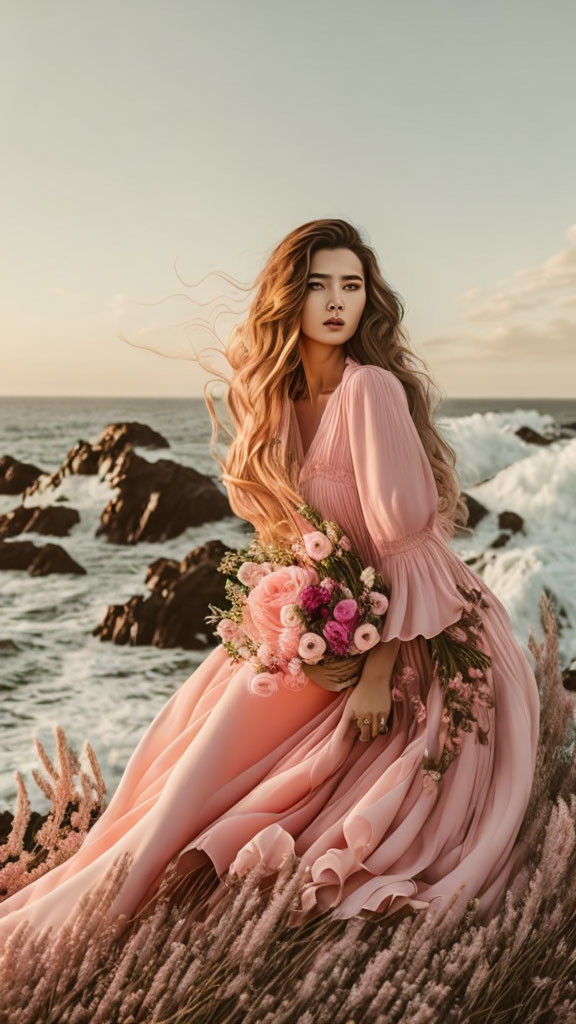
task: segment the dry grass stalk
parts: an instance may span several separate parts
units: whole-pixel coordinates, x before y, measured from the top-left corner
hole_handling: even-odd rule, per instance
[[[12,935],[0,967],[1,1006],[6,1024],[81,1024],[99,1022],[163,1024],[352,1024],[435,1024],[440,1019],[447,1024],[531,1024],[536,1021],[576,1023],[576,774],[573,702],[562,686],[557,657],[557,627],[551,603],[544,595],[541,604],[544,639],[540,646],[530,639],[542,701],[541,732],[533,791],[518,842],[514,873],[499,913],[486,925],[478,924],[475,899],[463,906],[458,892],[446,904],[396,922],[360,919],[341,921],[325,913],[297,927],[288,927],[287,918],[302,878],[298,863],[285,863],[274,879],[255,868],[243,879],[221,884],[210,866],[179,880],[170,869],[156,894],[133,919],[106,923],[105,911],[120,888],[131,860],[128,855],[116,862],[97,888],[83,899],[60,934],[28,933],[25,925]],[[17,849],[27,802],[19,796],[15,835],[4,848]],[[65,807],[58,785],[73,778],[61,770],[54,792],[54,806]],[[53,828],[44,832],[55,843]]]

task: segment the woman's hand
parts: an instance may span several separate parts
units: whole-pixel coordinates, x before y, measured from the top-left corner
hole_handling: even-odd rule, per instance
[[[368,742],[380,734],[388,731],[388,721],[392,705],[391,689],[390,682],[378,675],[363,674],[361,680],[352,690],[346,702],[343,713],[350,719],[353,726],[359,729],[359,739],[364,742]]]
[[[326,664],[308,665],[303,662],[301,668],[308,677],[324,688],[329,690],[338,691],[354,685],[360,679],[369,651],[365,653],[344,658],[337,658],[327,661]]]
[[[388,731],[388,721],[392,706],[391,681],[394,665],[401,642],[398,637],[386,642],[381,642],[369,651],[359,682],[352,690],[345,704],[343,713],[347,716],[353,726],[359,729],[359,737],[361,741],[368,742],[380,733]]]

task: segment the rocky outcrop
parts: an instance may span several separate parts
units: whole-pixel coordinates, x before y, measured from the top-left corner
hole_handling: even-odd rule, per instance
[[[12,537],[25,532],[33,532],[43,534],[59,536],[66,536],[72,527],[81,520],[77,509],[66,507],[49,506],[44,508],[36,506],[32,507],[20,506],[10,512],[0,516],[0,538]]]
[[[169,442],[160,434],[138,421],[108,425],[94,444],[81,440],[69,451],[61,466],[54,473],[41,475],[26,489],[25,498],[58,487],[67,476],[75,474],[84,475],[98,474],[119,492],[103,510],[96,536],[105,535],[110,542],[121,544],[134,544],[142,540],[161,541],[177,536],[189,527],[233,515],[227,498],[211,477],[167,459],[150,462],[135,452],[134,446],[169,447]],[[5,529],[16,533],[16,527],[6,524]]]
[[[22,462],[9,455],[5,455],[0,460],[0,494],[19,494],[25,492],[37,479],[43,475],[43,471],[34,465]]]
[[[498,525],[502,530],[506,530],[512,533],[517,532],[524,532],[524,520],[520,515],[512,511],[506,510],[498,513]]]
[[[464,500],[469,510],[469,517],[466,526],[467,526],[473,529],[488,513],[488,509],[477,500],[466,492],[462,492],[461,496]]]
[[[103,620],[92,632],[102,640],[131,645],[152,645],[162,648],[180,647],[193,650],[203,650],[216,644],[212,625],[205,622],[205,617],[210,614],[209,604],[222,608],[226,600],[225,587],[226,577],[216,569],[221,559],[230,548],[216,539],[196,548],[180,560],[157,558],[148,568],[145,581],[151,592],[149,596],[138,595],[130,598],[124,605],[110,605]]]
[[[231,516],[232,512],[227,498],[218,488],[211,478],[193,469],[163,458],[152,464],[128,448],[120,457],[107,478],[111,486],[119,489],[118,495],[111,500],[102,513],[96,535],[105,534],[112,543],[133,544],[141,540],[162,541],[177,536],[189,527]]]
[[[86,570],[75,561],[60,545],[49,543],[39,546],[30,541],[8,541],[0,540],[0,570],[13,570],[28,571],[30,575],[41,576],[53,573],[70,573],[78,575],[85,574]]]
[[[99,439],[93,443],[81,439],[70,449],[60,467],[53,474],[44,474],[30,484],[25,493],[27,498],[36,493],[43,493],[59,486],[65,477],[72,475],[106,475],[114,465],[119,456],[126,450],[134,447],[165,448],[169,447],[169,442],[159,433],[148,426],[135,421],[107,424]]]
[[[531,428],[527,426],[521,426],[515,430],[515,434],[527,443],[543,446],[551,444],[555,439],[546,437]]]

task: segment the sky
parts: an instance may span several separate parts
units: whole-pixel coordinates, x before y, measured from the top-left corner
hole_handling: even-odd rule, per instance
[[[277,3],[272,0],[104,0],[92,5],[75,0],[0,0],[1,248],[0,395],[201,396],[207,374],[183,353],[213,343],[208,336],[177,327],[191,316],[192,285],[218,269],[249,285],[285,234],[312,218],[342,217],[354,223],[377,254],[384,278],[402,298],[410,341],[447,397],[572,397],[576,378],[576,139],[572,125],[576,70],[573,58],[576,6],[571,0],[483,0],[482,4],[452,0],[323,0]],[[159,348],[162,355],[123,340],[123,336]],[[209,277],[212,299],[220,294],[222,282]]]

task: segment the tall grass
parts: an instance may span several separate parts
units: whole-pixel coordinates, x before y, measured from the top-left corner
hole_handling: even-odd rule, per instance
[[[182,879],[169,870],[156,894],[137,916],[108,921],[106,912],[130,868],[130,855],[119,858],[96,888],[85,895],[69,920],[55,936],[46,930],[31,932],[26,921],[10,936],[0,967],[0,1019],[7,1024],[489,1024],[563,1021],[563,1024],[576,1024],[576,744],[572,699],[563,689],[557,654],[557,625],[551,603],[544,594],[540,601],[544,638],[539,646],[530,636],[541,700],[541,729],[533,791],[516,846],[515,867],[500,911],[486,926],[477,921],[477,900],[463,904],[459,892],[440,908],[397,919],[333,919],[327,911],[295,927],[287,922],[303,876],[298,862],[286,863],[272,879],[256,867],[244,878],[220,882],[210,865]],[[22,784],[14,822],[14,834],[1,851],[25,858],[24,870],[12,867],[9,876],[18,885],[26,884],[26,859],[20,846],[28,801]],[[79,832],[86,823],[86,808],[102,797],[99,769],[93,765],[93,787],[84,782],[84,806],[75,822]],[[74,776],[61,767],[53,801],[61,811],[65,794],[57,795],[65,777],[71,790]],[[41,838],[63,854],[56,825],[45,829]],[[66,746],[59,732],[59,757],[66,759]]]

